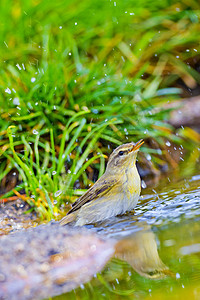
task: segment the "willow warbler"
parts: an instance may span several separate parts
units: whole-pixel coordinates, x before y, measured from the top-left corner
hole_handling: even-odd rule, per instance
[[[61,226],[69,223],[75,221],[75,226],[81,226],[105,220],[114,216],[122,214],[133,209],[137,204],[141,189],[141,181],[136,166],[136,157],[140,147],[144,142],[141,140],[135,144],[133,142],[121,145],[114,150],[110,156],[108,162],[107,167],[105,172],[88,191],[75,201],[72,205],[72,208],[60,222]]]

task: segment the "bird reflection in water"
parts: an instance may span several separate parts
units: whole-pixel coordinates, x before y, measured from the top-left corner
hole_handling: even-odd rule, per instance
[[[156,239],[154,234],[151,230],[150,226],[145,224],[140,230],[136,232],[117,242],[116,246],[115,257],[121,260],[128,262],[136,272],[143,276],[147,278],[156,279],[160,279],[168,275],[172,275],[172,272],[168,268],[162,261],[159,256],[157,246]]]

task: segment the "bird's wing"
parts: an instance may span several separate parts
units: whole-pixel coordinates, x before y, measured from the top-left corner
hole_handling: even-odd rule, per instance
[[[85,204],[88,203],[93,200],[101,197],[109,191],[115,186],[118,184],[119,180],[118,180],[113,176],[108,177],[110,178],[105,178],[105,176],[102,176],[98,181],[79,198],[72,204],[72,209],[67,213],[69,214],[77,210]]]

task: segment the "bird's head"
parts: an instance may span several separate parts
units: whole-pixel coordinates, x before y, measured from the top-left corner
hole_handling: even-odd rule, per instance
[[[134,165],[136,161],[136,157],[140,147],[141,147],[144,142],[145,141],[141,140],[136,143],[136,144],[132,142],[121,145],[114,150],[110,156],[108,162],[107,167],[107,171],[117,173],[123,172],[125,169]]]

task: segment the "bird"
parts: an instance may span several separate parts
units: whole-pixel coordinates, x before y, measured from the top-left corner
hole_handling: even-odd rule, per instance
[[[100,222],[118,215],[121,215],[129,211],[133,210],[137,203],[141,192],[141,180],[136,165],[136,159],[139,149],[145,141],[140,140],[136,143],[132,142],[120,145],[110,155],[105,172],[95,183],[92,187],[91,187],[80,197],[72,204],[72,207],[65,217],[60,220],[60,225],[65,225],[71,223],[75,226],[81,226]]]

